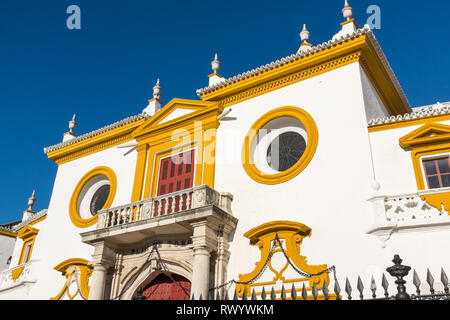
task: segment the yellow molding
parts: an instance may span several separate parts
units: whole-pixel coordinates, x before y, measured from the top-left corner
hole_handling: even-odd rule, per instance
[[[434,115],[421,118],[413,119],[401,120],[401,121],[384,124],[375,125],[368,127],[368,132],[375,132],[389,130],[406,127],[430,123],[433,123],[445,121],[450,121],[450,114],[444,114],[442,115]]]
[[[148,144],[144,144],[137,147],[136,150],[138,154],[137,159],[133,189],[131,202],[136,202],[142,199],[143,187],[145,175],[146,163],[148,155],[149,146]]]
[[[102,209],[109,208],[111,205],[114,199],[117,187],[117,179],[115,174],[113,170],[107,167],[104,166],[93,169],[84,175],[78,183],[74,191],[70,200],[69,207],[69,215],[71,220],[74,225],[80,228],[85,228],[91,226],[96,223],[98,219],[98,214],[88,219],[84,219],[79,215],[77,206],[79,197],[83,188],[89,180],[98,175],[105,175],[108,179],[110,183],[110,191],[107,199]]]
[[[223,78],[217,73],[213,73],[207,76],[210,78],[214,76],[217,76],[221,78]]]
[[[256,262],[254,270],[247,274],[239,274],[238,284],[236,284],[236,291],[238,296],[242,297],[245,291],[250,297],[252,291],[252,287],[268,286],[273,285],[280,281],[284,284],[307,281],[309,283],[307,290],[311,290],[314,282],[318,290],[322,289],[325,281],[329,284],[329,275],[325,272],[320,275],[309,278],[289,279],[285,277],[284,272],[288,266],[288,261],[280,270],[276,270],[272,265],[271,261],[274,253],[282,251],[279,243],[273,243],[277,235],[283,247],[283,250],[289,259],[301,270],[307,273],[313,274],[317,274],[327,269],[327,265],[308,266],[306,257],[300,255],[300,247],[304,238],[311,236],[311,229],[305,225],[297,222],[287,221],[272,221],[256,227],[245,233],[244,236],[250,240],[250,245],[257,246],[261,252],[260,261]],[[245,284],[260,274],[266,264],[267,260],[269,269],[274,275],[274,279],[268,281],[257,283],[256,282]],[[273,244],[277,246],[270,256],[270,253]]]
[[[358,27],[358,26],[355,19],[352,19],[345,21],[339,24],[342,26],[343,26],[350,23],[354,23],[357,29]]]
[[[207,101],[218,101],[225,107],[235,104],[266,93],[344,66],[359,61],[379,95],[387,109],[391,115],[398,115],[410,112],[409,106],[404,103],[388,73],[369,40],[365,34],[332,47],[312,53],[297,60],[238,81],[201,95],[202,100]]]
[[[12,280],[15,282],[20,276],[24,269],[23,265],[22,267],[16,268],[12,270],[11,271]]]
[[[109,148],[132,140],[134,140],[130,133],[143,123],[147,119],[143,118],[138,120],[116,128],[107,131],[80,141],[47,153],[48,158],[54,161],[59,165]]]
[[[208,102],[180,99],[173,99],[153,117],[149,119],[133,132],[133,136],[138,142],[138,156],[132,198],[132,203],[156,195],[156,191],[159,168],[161,158],[190,149],[196,148],[194,186],[204,184],[214,187],[215,149],[215,132],[220,123],[217,118],[223,111],[223,107],[216,102]],[[186,109],[192,109],[193,112],[169,121],[160,123],[177,108]]]
[[[16,238],[17,236],[17,234],[15,233],[4,230],[0,230],[0,235],[11,237]]]
[[[312,159],[317,148],[319,137],[317,127],[312,117],[305,110],[292,106],[287,106],[272,110],[264,115],[253,124],[246,136],[245,136],[241,154],[243,167],[250,178],[259,183],[271,185],[285,182],[295,177],[305,169]],[[253,141],[257,135],[259,130],[272,120],[281,117],[291,117],[296,119],[302,123],[307,133],[307,145],[303,154],[296,164],[287,170],[274,174],[266,174],[257,169],[253,162],[251,152]]]
[[[420,146],[429,147],[434,144],[445,143],[450,141],[450,125],[441,124],[435,123],[428,123],[423,126],[406,135],[399,139],[400,146],[403,148],[416,148]]]
[[[62,275],[66,277],[66,282],[60,292],[54,297],[50,298],[50,300],[60,300],[66,292],[71,301],[77,295],[78,291],[71,295],[70,296],[69,288],[72,283],[77,280],[73,280],[70,284],[69,281],[76,270],[79,272],[75,275],[79,277],[77,284],[79,285],[78,290],[80,290],[82,294],[85,298],[88,298],[90,288],[88,284],[89,283],[89,279],[92,274],[92,268],[89,264],[87,260],[79,258],[73,258],[64,261],[57,265],[54,269],[62,273]]]
[[[183,121],[183,125],[190,122],[203,120],[203,117],[209,118],[212,113],[221,113],[223,109],[215,102],[208,102],[175,98],[162,108],[152,117],[148,119],[137,128],[132,134],[133,138],[143,140],[145,135],[154,134],[158,131],[169,131],[176,127],[180,127]],[[160,123],[168,116],[177,108],[194,110],[193,112],[166,122]]]
[[[17,236],[21,239],[25,240],[30,237],[35,236],[39,231],[38,229],[31,227],[28,225],[25,226],[19,230],[18,229],[18,234]]]

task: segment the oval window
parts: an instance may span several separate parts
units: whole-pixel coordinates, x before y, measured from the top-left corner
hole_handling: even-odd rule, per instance
[[[88,172],[80,181],[76,187],[71,199],[69,210],[71,221],[77,226],[82,228],[87,227],[96,223],[98,218],[97,214],[99,210],[110,207],[115,196],[116,184],[116,177],[113,171],[106,167],[99,167]]]
[[[290,180],[301,172],[310,162],[315,152],[318,142],[318,135],[317,128],[313,119],[307,112],[299,108],[293,107],[283,107],[271,111],[256,121],[249,131],[245,139],[243,147],[243,166],[248,175],[254,180],[260,183],[267,184],[278,184]]]

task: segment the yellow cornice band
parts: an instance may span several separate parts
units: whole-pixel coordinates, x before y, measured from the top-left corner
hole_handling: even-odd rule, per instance
[[[370,41],[366,35],[361,35],[358,37],[344,42],[332,47],[312,53],[299,59],[230,84],[201,95],[201,99],[205,101],[219,101],[225,107],[235,104],[289,85],[293,84],[347,65],[355,62],[359,62],[367,75],[387,109],[391,115],[402,115],[411,111],[409,107],[403,101],[388,73]]]

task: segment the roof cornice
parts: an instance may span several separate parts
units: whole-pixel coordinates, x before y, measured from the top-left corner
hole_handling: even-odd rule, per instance
[[[221,101],[225,107],[238,102],[291,83],[300,81],[319,74],[356,61],[361,61],[361,64],[368,75],[389,111],[393,114],[401,114],[411,111],[410,105],[398,81],[370,27],[367,25],[350,34],[336,38],[313,47],[309,51],[300,52],[224,80],[220,83],[197,90],[197,95],[206,101]],[[250,93],[249,88],[253,88],[272,81],[268,88],[257,88]],[[301,73],[306,73],[301,76],[286,78],[288,74]],[[278,79],[282,79],[283,84],[273,83]],[[359,49],[360,55],[356,53]]]

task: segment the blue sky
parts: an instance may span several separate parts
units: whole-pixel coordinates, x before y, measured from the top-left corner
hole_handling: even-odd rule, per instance
[[[2,183],[0,187],[0,224],[20,219],[33,189],[37,189],[35,210],[47,209],[58,165],[46,158],[42,148],[60,142],[73,114],[78,114],[76,133],[82,134],[141,112],[152,95],[152,88],[157,78],[161,79],[164,104],[174,98],[198,99],[194,91],[207,85],[207,75],[211,73],[210,63],[216,51],[222,64],[220,72],[223,77],[230,77],[296,52],[300,42],[298,35],[304,22],[311,33],[310,43],[317,44],[328,40],[341,28],[343,0],[213,1],[166,1],[42,0],[38,1],[2,0],[0,4],[0,68],[1,146]],[[350,0],[358,25],[363,26],[370,15],[365,12],[369,5],[378,5],[381,9],[381,29],[374,32],[413,107],[450,100],[449,75],[450,68],[447,14],[450,10],[450,1],[398,1]],[[66,8],[73,3],[81,8],[81,30],[68,30],[66,26]]]

